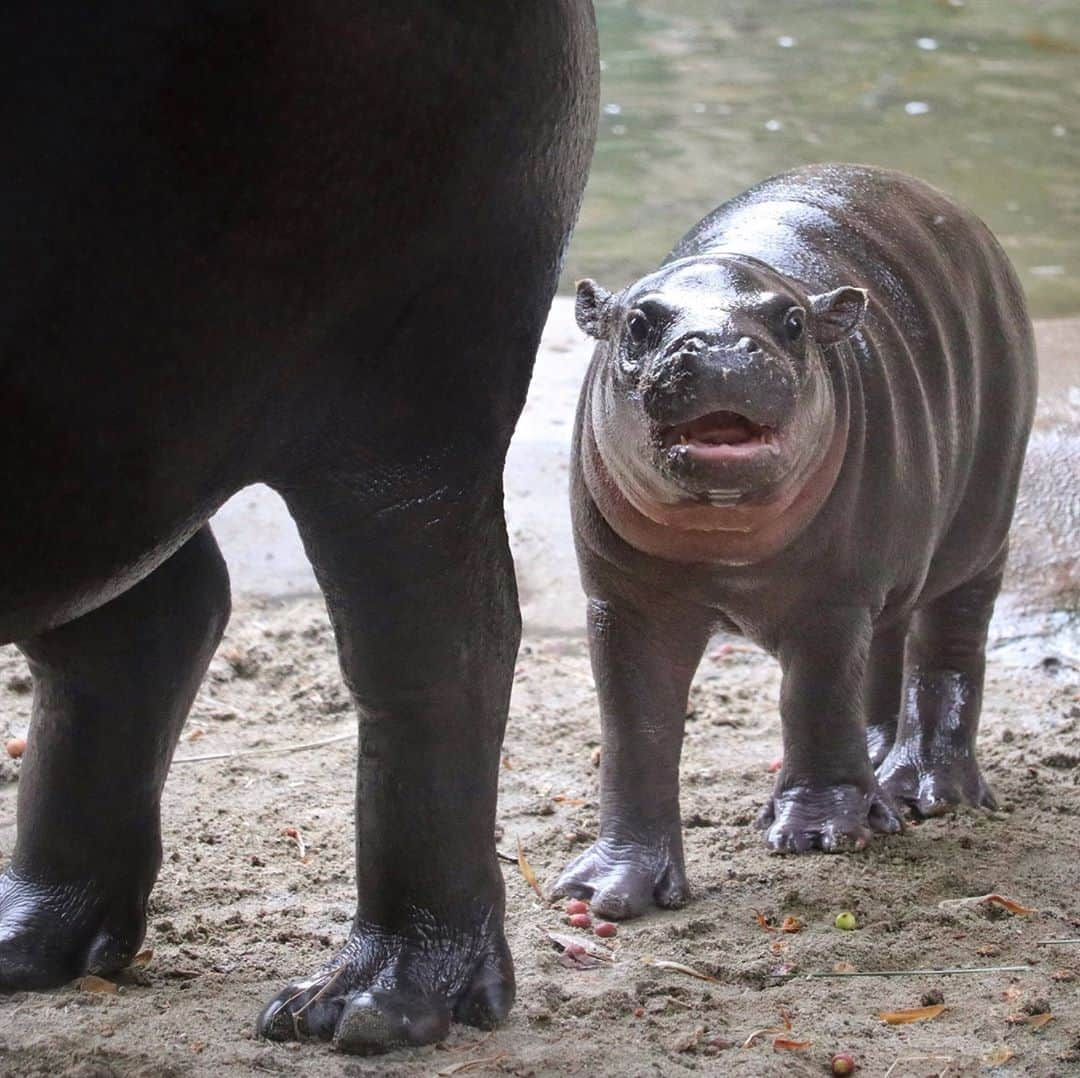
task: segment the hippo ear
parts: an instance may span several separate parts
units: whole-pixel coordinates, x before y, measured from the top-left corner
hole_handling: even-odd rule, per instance
[[[849,336],[856,328],[862,319],[868,302],[868,294],[864,289],[848,286],[811,297],[811,309],[816,339],[823,344],[833,344]]]
[[[590,336],[600,339],[603,334],[603,320],[604,308],[612,295],[591,279],[584,279],[577,282],[577,291],[575,305],[575,315],[577,323],[581,330]]]

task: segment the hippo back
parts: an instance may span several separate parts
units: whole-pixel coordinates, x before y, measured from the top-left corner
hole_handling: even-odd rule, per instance
[[[904,503],[933,498],[939,591],[951,584],[950,561],[968,562],[971,543],[985,544],[988,563],[1000,549],[1012,514],[1015,489],[1034,410],[1036,374],[1032,331],[1019,282],[999,244],[980,220],[928,184],[901,173],[864,166],[837,164],[802,168],[769,179],[717,208],[680,241],[666,260],[734,252],[762,259],[815,294],[848,284],[865,288],[871,296],[866,318],[853,337],[837,346],[832,369],[851,407],[850,440],[863,446],[862,466],[889,468],[898,477],[891,505],[901,519]],[[880,525],[886,506],[867,505],[867,528]],[[981,530],[972,525],[986,506]]]

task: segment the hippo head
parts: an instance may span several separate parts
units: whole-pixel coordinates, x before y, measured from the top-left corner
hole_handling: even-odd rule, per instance
[[[600,342],[589,417],[600,456],[624,495],[639,511],[664,524],[682,520],[688,528],[725,528],[715,514],[678,512],[689,507],[744,508],[792,499],[825,459],[836,432],[836,407],[828,368],[829,348],[852,333],[863,316],[868,296],[861,288],[843,287],[814,296],[764,263],[744,255],[720,255],[676,260],[614,295],[587,279],[578,284],[576,311],[578,326]]]

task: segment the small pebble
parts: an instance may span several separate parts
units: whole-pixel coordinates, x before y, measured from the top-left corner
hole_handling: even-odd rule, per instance
[[[617,927],[614,923],[608,922],[600,922],[595,927],[594,931],[597,936],[603,938],[607,938],[614,937],[617,933]]]
[[[590,927],[592,923],[591,918],[586,912],[569,915],[568,920],[569,924],[574,927],[586,929]]]
[[[6,751],[11,758],[19,758],[24,754],[26,746],[26,742],[24,738],[16,738],[9,739],[6,743]]]

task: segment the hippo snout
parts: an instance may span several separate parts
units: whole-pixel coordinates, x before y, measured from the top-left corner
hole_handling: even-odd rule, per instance
[[[686,335],[646,365],[639,382],[639,391],[643,409],[651,422],[662,429],[676,426],[710,413],[730,413],[753,426],[775,430],[783,426],[796,408],[798,384],[789,363],[767,351],[750,337],[743,337],[733,343],[716,343],[701,335]]]

